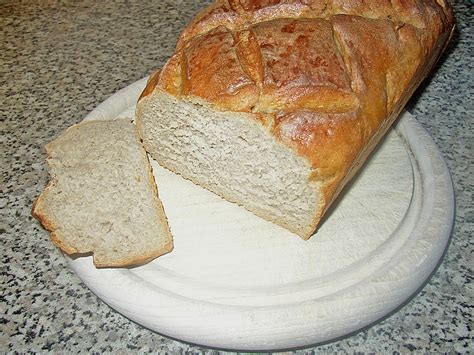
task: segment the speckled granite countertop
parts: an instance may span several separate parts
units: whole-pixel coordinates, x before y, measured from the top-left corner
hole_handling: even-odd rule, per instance
[[[180,29],[206,1],[181,0],[143,1],[0,1],[0,90],[2,104],[0,108],[1,147],[0,224],[1,243],[0,352],[16,351],[125,352],[214,353],[215,351],[193,346],[163,337],[132,322],[111,309],[93,294],[87,288],[71,270],[63,256],[49,241],[49,237],[30,213],[33,199],[40,193],[48,179],[43,146],[70,125],[79,121],[96,106],[116,91],[145,76],[154,68],[161,66],[172,51]],[[456,351],[465,352],[473,343],[472,316],[474,301],[472,279],[473,259],[473,145],[474,140],[473,77],[474,50],[473,39],[474,6],[467,0],[454,2],[458,26],[456,35],[432,78],[417,93],[410,103],[409,109],[431,134],[445,157],[452,173],[457,199],[456,221],[450,247],[441,266],[426,287],[399,311],[371,328],[350,337],[322,346],[297,351],[297,353],[330,352],[406,352],[412,350],[436,352]]]

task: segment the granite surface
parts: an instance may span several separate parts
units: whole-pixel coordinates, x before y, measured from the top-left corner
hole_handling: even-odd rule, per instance
[[[183,0],[139,1],[64,1],[38,0],[34,1],[0,1],[0,127],[1,159],[0,206],[1,264],[0,285],[0,352],[128,352],[216,353],[211,350],[163,337],[132,322],[110,308],[93,294],[70,269],[64,257],[49,241],[49,236],[30,214],[32,202],[46,184],[48,177],[43,146],[67,127],[79,121],[97,105],[118,90],[145,76],[154,68],[160,67],[171,53],[179,30],[206,1]],[[473,255],[473,145],[474,140],[473,77],[474,50],[473,37],[474,7],[469,0],[453,2],[458,25],[455,37],[431,79],[422,86],[410,102],[409,109],[430,133],[446,159],[452,174],[457,200],[456,218],[451,243],[442,264],[426,286],[400,310],[372,327],[338,341],[311,348],[297,350],[295,353],[338,352],[468,352],[474,341],[472,316],[474,303],[472,279]]]

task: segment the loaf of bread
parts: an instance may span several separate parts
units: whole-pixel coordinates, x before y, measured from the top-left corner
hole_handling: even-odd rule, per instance
[[[268,220],[278,224],[306,239],[314,233],[324,214],[397,117],[414,91],[436,62],[453,32],[453,13],[446,0],[218,0],[196,16],[181,34],[175,51],[161,71],[152,75],[137,105],[137,126],[147,151],[163,166]]]
[[[46,146],[51,177],[50,183],[34,204],[33,213],[51,233],[52,242],[68,254],[76,254],[93,253],[94,264],[98,267],[111,267],[126,266],[143,263],[172,250],[172,239],[162,205],[157,195],[156,187],[149,162],[133,123],[125,119],[111,121],[100,121],[84,122],[73,126],[55,140]]]

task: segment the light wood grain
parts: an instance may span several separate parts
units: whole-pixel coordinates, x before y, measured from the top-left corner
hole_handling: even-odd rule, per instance
[[[452,225],[454,205],[452,185],[448,170],[434,143],[413,117],[406,112],[360,174],[347,190],[315,236],[306,241],[187,181],[153,163],[153,168],[159,191],[174,236],[175,248],[173,252],[139,268],[95,270],[89,257],[70,260],[71,266],[93,291],[116,310],[146,327],[181,340],[214,347],[250,350],[269,350],[304,346],[340,337],[375,322],[401,305],[425,282],[439,261],[448,241]],[[146,81],[142,80],[114,95],[90,114],[86,119],[111,119],[124,116],[133,118],[133,105]]]

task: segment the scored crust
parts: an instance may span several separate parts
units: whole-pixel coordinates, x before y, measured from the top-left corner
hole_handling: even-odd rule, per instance
[[[313,173],[311,178],[321,182],[324,199],[323,207],[314,217],[314,231],[322,216],[398,116],[413,92],[436,62],[455,28],[451,6],[444,0],[401,1],[397,0],[352,1],[334,0],[218,0],[198,14],[180,35],[175,52],[160,72],[153,74],[139,101],[156,91],[164,91],[178,98],[191,100],[196,97],[209,103],[216,111],[248,113],[266,126],[276,139],[310,162]]]

